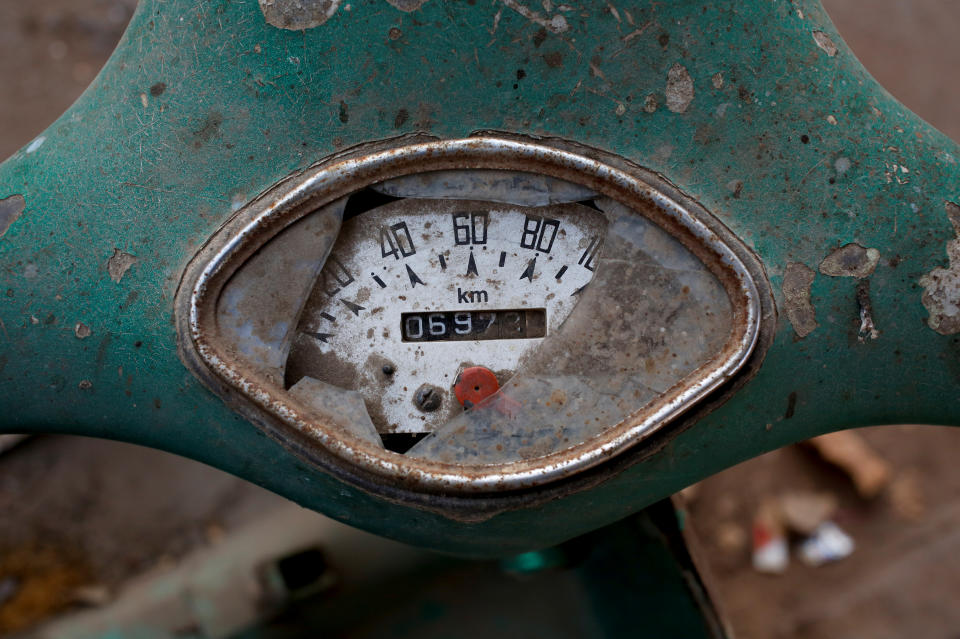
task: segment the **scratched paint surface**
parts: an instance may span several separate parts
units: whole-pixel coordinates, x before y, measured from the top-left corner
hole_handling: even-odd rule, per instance
[[[256,0],[144,0],[112,60],[71,110],[0,168],[0,199],[21,195],[26,205],[0,240],[0,432],[60,431],[117,438],[178,452],[226,469],[348,523],[417,544],[460,553],[498,555],[553,543],[620,518],[721,468],[787,443],[841,427],[896,422],[958,423],[952,403],[960,373],[960,339],[929,329],[919,278],[949,264],[945,246],[956,237],[943,205],[958,198],[960,149],[894,101],[862,70],[817,3],[794,1],[575,4],[547,13],[536,3],[428,2],[408,14],[380,0],[345,3],[322,25],[302,32],[269,26]],[[809,294],[818,325],[801,340],[782,311],[775,341],[760,372],[735,398],[611,480],[591,490],[477,523],[463,523],[381,501],[308,467],[233,413],[189,374],[177,358],[171,304],[183,266],[195,250],[243,203],[291,172],[349,145],[418,131],[457,138],[482,128],[563,137],[616,153],[658,171],[701,202],[758,252],[778,293],[788,262],[815,270],[830,253],[851,242],[880,252],[868,281],[877,339],[859,340],[858,279],[815,274]],[[790,394],[798,397],[791,417],[785,417]],[[79,322],[91,331],[84,340],[74,331]]]

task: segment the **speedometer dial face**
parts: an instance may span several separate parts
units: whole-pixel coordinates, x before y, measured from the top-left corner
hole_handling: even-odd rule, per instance
[[[561,326],[594,276],[606,232],[606,217],[597,209],[577,203],[531,206],[464,200],[405,199],[393,201],[346,220],[303,311],[285,371],[288,388],[306,376],[360,393],[379,433],[429,433],[463,409],[451,390],[460,372],[476,365],[491,370],[503,385],[539,344]]]

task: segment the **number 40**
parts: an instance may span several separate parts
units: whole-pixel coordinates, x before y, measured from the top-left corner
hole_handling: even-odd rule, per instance
[[[383,226],[380,230],[380,240],[382,257],[392,256],[399,261],[401,255],[405,258],[415,254],[416,250],[408,227],[406,222],[401,222],[388,226]]]

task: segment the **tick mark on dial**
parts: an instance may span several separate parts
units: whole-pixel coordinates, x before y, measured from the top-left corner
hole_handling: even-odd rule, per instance
[[[555,277],[557,281],[561,281],[563,276],[568,269],[568,266],[565,265],[560,268]]]
[[[446,270],[446,261],[443,255],[439,253],[439,262],[442,270]]]
[[[345,305],[346,305],[349,310],[353,312],[355,316],[359,316],[359,312],[362,310],[365,310],[365,307],[359,305],[353,302],[343,299],[340,301]]]
[[[333,337],[335,334],[323,333],[304,333],[324,343],[328,343],[328,338]]]
[[[531,259],[526,268],[522,274],[519,279],[528,279],[528,281],[532,282],[532,278],[534,274],[535,270],[536,262],[537,257],[536,256],[532,259]]]
[[[411,268],[409,265],[405,265],[406,269],[410,282],[411,288],[415,288],[416,284],[425,285],[425,284]]]
[[[381,278],[374,273],[370,273],[375,282],[382,288],[386,288],[387,285],[384,282]]]
[[[335,323],[336,321],[335,317],[325,312],[323,312],[319,314],[322,318],[330,322]]]
[[[478,272],[474,256],[472,249],[469,255],[469,260],[466,275],[472,274],[478,277]]]
[[[499,267],[504,267],[506,258],[506,253],[505,251],[501,251],[499,258]]]

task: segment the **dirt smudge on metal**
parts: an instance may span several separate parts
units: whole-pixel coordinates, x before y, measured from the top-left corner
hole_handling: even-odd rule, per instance
[[[563,67],[563,53],[559,51],[555,51],[543,55],[544,63],[549,67],[554,69]]]
[[[831,252],[819,265],[819,271],[825,275],[836,277],[851,277],[862,279],[870,276],[874,271],[879,261],[880,255],[879,250],[872,248],[866,248],[856,243],[849,243]]]
[[[784,420],[788,420],[792,418],[795,414],[796,407],[797,403],[797,391],[792,391],[788,396],[787,408],[783,418]]]
[[[125,252],[116,247],[113,254],[109,259],[107,263],[107,269],[110,277],[115,283],[119,283],[126,273],[139,259],[135,256]]]
[[[0,200],[0,237],[3,237],[12,224],[19,218],[25,209],[25,200],[22,195],[16,194]]]
[[[339,8],[340,0],[258,0],[260,8],[268,24],[278,28],[290,30],[306,30],[324,24]]]
[[[837,55],[838,51],[837,47],[829,35],[821,31],[813,31],[812,36],[818,47],[822,49],[828,56],[833,57]]]
[[[734,179],[727,183],[726,188],[731,194],[734,199],[739,199],[742,193],[743,187],[743,181],[739,179]]]
[[[223,114],[213,110],[201,123],[199,128],[192,132],[194,138],[193,147],[200,148],[212,140],[220,135],[220,128],[224,120]]]
[[[667,107],[671,112],[678,113],[685,113],[694,98],[694,90],[693,81],[689,73],[686,68],[678,63],[675,63],[668,71],[666,87],[666,103]]]
[[[936,268],[919,279],[919,283],[924,289],[921,300],[929,315],[927,323],[930,328],[943,335],[950,335],[960,332],[960,238],[956,237],[947,243],[946,247],[949,263],[948,268]],[[945,202],[945,210],[957,236],[960,236],[960,205],[953,202]]]
[[[804,338],[816,329],[819,325],[816,318],[815,310],[811,302],[810,288],[815,277],[815,272],[804,264],[792,262],[787,264],[783,278],[782,289],[787,317],[798,336]]]

